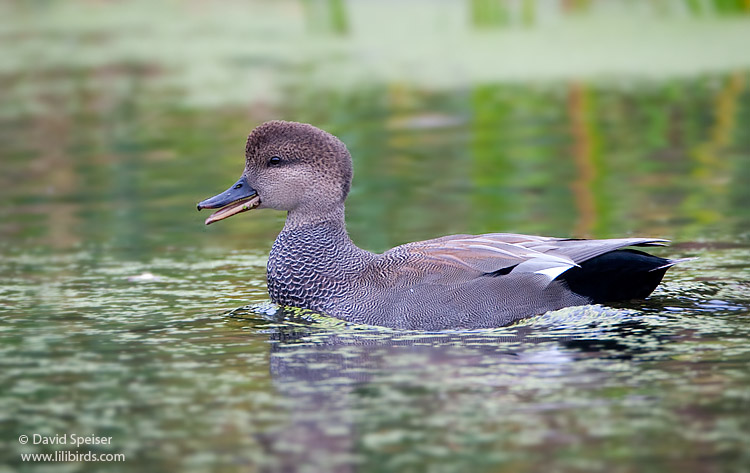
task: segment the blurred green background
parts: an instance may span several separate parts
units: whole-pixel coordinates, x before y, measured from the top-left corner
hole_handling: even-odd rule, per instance
[[[296,471],[569,471],[740,471],[750,463],[748,309],[750,305],[750,0],[497,0],[63,1],[27,0],[0,5],[0,471]],[[654,236],[677,242],[661,255],[702,257],[670,272],[665,283],[648,302],[539,319],[482,340],[454,334],[446,340],[399,334],[363,335],[347,329],[268,322],[259,308],[242,319],[221,317],[222,311],[267,302],[264,261],[285,215],[258,210],[206,228],[194,205],[234,183],[242,170],[245,138],[251,129],[270,118],[309,122],[341,137],[354,157],[355,177],[346,212],[352,240],[369,251],[452,233],[515,232],[578,237]],[[113,445],[96,451],[127,454],[126,463],[22,463],[21,453],[53,451],[57,448],[18,444],[18,434],[113,435]],[[412,350],[414,343],[435,351]]]
[[[261,212],[203,230],[192,204],[227,187],[242,170],[244,138],[255,125],[272,118],[311,122],[343,138],[354,156],[356,179],[348,210],[354,240],[375,251],[398,243],[453,232],[509,231],[599,237],[636,233],[687,239],[747,240],[750,202],[747,188],[749,136],[747,69],[748,3],[743,1],[696,1],[619,2],[502,0],[380,2],[308,1],[266,2],[23,2],[2,4],[3,58],[0,71],[3,211],[0,234],[7,243],[63,247],[100,244],[141,252],[168,245],[225,245],[232,248],[267,247],[284,216]]]

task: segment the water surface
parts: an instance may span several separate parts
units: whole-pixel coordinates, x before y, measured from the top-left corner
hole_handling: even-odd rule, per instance
[[[76,14],[80,3],[52,3],[7,10],[17,22],[1,34],[17,43],[0,72],[0,199],[0,472],[9,471],[493,471],[744,471],[750,464],[750,186],[750,78],[737,39],[747,38],[748,18],[705,2],[662,2],[662,11],[635,11],[621,24],[600,8],[490,12],[480,21],[448,1],[427,9],[413,25],[414,49],[398,50],[407,27],[380,42],[363,18],[390,13],[355,1],[325,21],[294,3],[203,10],[192,4],[148,10],[141,2],[94,6],[90,17]],[[194,204],[235,182],[242,168],[245,136],[251,128],[270,117],[311,122],[342,137],[354,157],[355,180],[346,211],[352,240],[371,251],[451,233],[514,232],[576,237],[652,236],[673,239],[673,247],[654,251],[668,257],[700,257],[670,270],[663,285],[646,301],[563,309],[496,330],[426,333],[351,326],[311,314],[281,311],[269,304],[265,284],[266,255],[285,217],[270,211],[253,211],[205,228]],[[111,435],[112,445],[89,447],[96,453],[125,453],[125,462],[23,463],[20,454],[72,448],[18,443],[19,435]],[[507,68],[481,60],[498,44],[528,44],[527,54],[502,52]],[[440,55],[449,46],[429,35],[443,30],[460,38],[455,54]],[[629,41],[636,19],[662,28],[645,28],[643,38]],[[573,63],[557,55],[578,47],[582,52]],[[699,41],[672,44],[678,31]],[[550,31],[559,33],[560,45],[547,41]],[[700,37],[716,41],[700,49]]]

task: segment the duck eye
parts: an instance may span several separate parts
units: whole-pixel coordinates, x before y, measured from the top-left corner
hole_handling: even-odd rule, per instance
[[[281,158],[277,156],[273,156],[268,160],[269,165],[275,166],[280,164],[281,162]]]

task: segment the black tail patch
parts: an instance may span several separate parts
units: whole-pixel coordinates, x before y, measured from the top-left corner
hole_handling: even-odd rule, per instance
[[[572,291],[591,299],[593,303],[617,302],[632,299],[641,299],[647,297],[658,285],[669,268],[675,261],[654,256],[641,251],[630,249],[622,249],[609,252],[581,263],[579,267],[575,267],[563,273],[555,279],[564,281]]]

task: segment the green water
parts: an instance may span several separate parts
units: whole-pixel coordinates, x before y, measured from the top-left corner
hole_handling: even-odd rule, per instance
[[[505,11],[488,1],[393,4],[372,2],[146,3],[31,2],[0,7],[8,22],[0,28],[0,334],[0,471],[89,471],[534,472],[541,471],[736,472],[750,469],[750,73],[750,59],[743,47],[750,38],[750,22],[743,2],[655,2],[656,7],[629,7],[627,2],[569,2],[570,12],[527,1]],[[578,237],[654,236],[674,240],[660,255],[699,258],[670,270],[662,286],[646,301],[564,309],[493,331],[423,333],[348,326],[308,314],[285,313],[269,304],[265,284],[265,258],[285,216],[258,210],[206,227],[194,204],[234,183],[242,169],[244,141],[251,128],[272,117],[310,122],[342,137],[354,157],[355,180],[347,206],[348,227],[354,242],[372,251],[446,234],[502,231]],[[28,462],[21,455],[65,450],[126,455],[121,462]],[[111,444],[87,446],[20,444],[19,435],[112,436]]]

